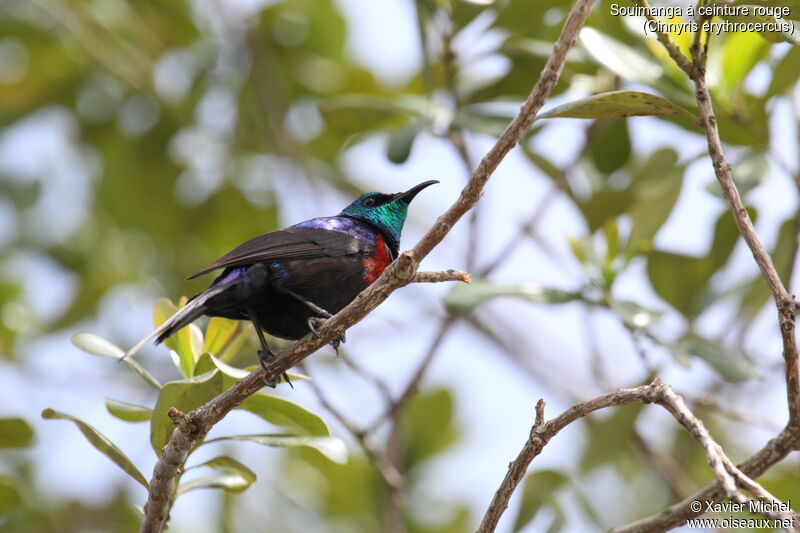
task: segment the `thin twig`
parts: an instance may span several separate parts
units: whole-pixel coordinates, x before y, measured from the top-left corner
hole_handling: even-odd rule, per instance
[[[417,272],[413,280],[414,283],[427,283],[451,281],[459,281],[469,283],[471,280],[470,275],[466,272],[452,269],[447,271],[427,272]]]

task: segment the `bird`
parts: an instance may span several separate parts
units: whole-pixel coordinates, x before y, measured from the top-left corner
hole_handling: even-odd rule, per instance
[[[268,346],[263,332],[287,340],[296,340],[310,333],[316,334],[316,327],[342,309],[378,278],[386,267],[398,256],[401,235],[410,202],[424,189],[439,182],[430,179],[400,193],[391,194],[376,192],[365,193],[335,216],[313,218],[276,231],[269,232],[246,241],[201,270],[185,278],[190,280],[216,270],[223,269],[206,290],[194,296],[181,309],[123,355],[122,359],[132,356],[151,340],[158,344],[204,315],[252,322],[262,348],[257,353],[260,365],[266,370],[269,363],[275,356]],[[280,380],[264,380],[267,385],[275,387]],[[343,337],[330,343],[337,349]]]

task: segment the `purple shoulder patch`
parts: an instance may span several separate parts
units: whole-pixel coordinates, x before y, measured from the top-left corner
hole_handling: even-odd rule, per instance
[[[226,283],[235,279],[243,275],[246,271],[248,267],[239,267],[233,269],[229,272],[223,277],[221,276],[216,281],[215,279],[215,284],[220,283]]]
[[[345,233],[365,242],[374,243],[375,239],[375,233],[363,224],[356,220],[348,217],[333,216],[331,217],[321,217],[312,219],[296,224],[291,227],[320,229]]]

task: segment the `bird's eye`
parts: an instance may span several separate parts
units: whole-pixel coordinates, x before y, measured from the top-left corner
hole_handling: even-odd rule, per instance
[[[363,205],[363,206],[367,207],[371,207],[375,205],[375,199],[373,198],[368,198],[364,200]]]

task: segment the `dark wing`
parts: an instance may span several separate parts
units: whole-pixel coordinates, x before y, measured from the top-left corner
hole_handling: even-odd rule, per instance
[[[372,245],[342,232],[321,229],[292,227],[262,235],[249,240],[232,250],[204,269],[186,278],[192,279],[217,269],[236,266],[244,266],[262,262],[266,263],[325,257],[333,257],[371,251]]]

